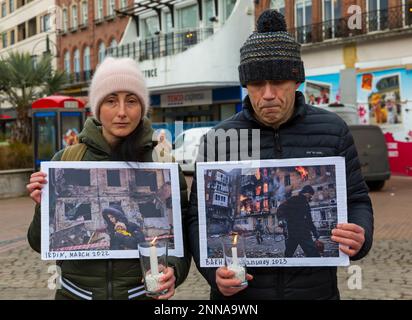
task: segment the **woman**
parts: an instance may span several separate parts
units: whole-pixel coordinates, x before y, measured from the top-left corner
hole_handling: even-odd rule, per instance
[[[90,106],[95,118],[90,118],[86,120],[83,131],[79,134],[79,141],[88,147],[81,161],[129,161],[152,162],[152,155],[154,146],[152,141],[153,131],[150,121],[146,117],[149,105],[148,91],[142,74],[134,60],[127,58],[120,59],[106,58],[97,69],[92,81],[89,92],[89,98]],[[143,285],[140,265],[138,259],[122,259],[120,260],[69,260],[57,262],[62,271],[61,288],[56,291],[56,299],[146,299]],[[43,185],[47,182],[45,173],[37,172],[31,175],[30,182],[27,187],[31,197],[36,203],[35,215],[28,231],[28,240],[31,246],[35,251],[40,252],[40,228],[41,224],[40,213],[41,191]],[[160,291],[167,289],[167,293],[157,298],[167,299],[173,296],[175,287],[182,283],[187,276],[190,265],[190,255],[185,251],[185,258],[170,257],[169,261],[173,268],[169,266],[161,279]],[[182,216],[187,208],[187,190],[184,178],[181,173],[180,178],[180,185],[182,204]],[[63,149],[53,157],[53,161],[61,160]]]

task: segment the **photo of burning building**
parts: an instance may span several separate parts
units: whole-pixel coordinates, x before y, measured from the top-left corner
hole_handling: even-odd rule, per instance
[[[319,247],[319,256],[334,257],[339,255],[338,244],[330,241],[331,231],[337,224],[336,180],[335,167],[331,165],[320,165],[318,166],[270,167],[239,169],[233,169],[227,172],[221,169],[205,170],[205,190],[208,245],[208,258],[221,258],[222,254],[219,236],[235,232],[245,237],[249,258],[270,257],[285,257],[287,247],[294,238],[298,239],[304,235],[294,235],[294,229],[299,233],[310,232],[309,244],[306,236],[306,244],[297,245],[292,257],[318,256],[318,253],[310,253],[306,245]],[[308,211],[308,216],[302,216],[302,221],[296,220],[302,210],[297,207],[298,202],[301,207],[307,205]],[[293,226],[294,224],[308,225],[307,229]],[[309,190],[308,196],[304,198],[305,190]]]
[[[173,221],[171,195],[170,170],[164,169],[138,169],[130,168],[108,169],[104,168],[84,169],[52,168],[50,172],[49,201],[49,215],[50,251],[88,250],[136,250],[138,242],[151,239],[155,237],[173,239]]]

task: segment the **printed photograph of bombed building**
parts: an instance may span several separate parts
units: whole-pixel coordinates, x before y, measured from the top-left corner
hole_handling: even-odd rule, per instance
[[[275,167],[263,166],[259,168],[243,168],[217,169],[204,169],[204,190],[207,249],[207,259],[223,258],[220,236],[235,233],[242,235],[245,240],[247,258],[253,259],[262,258],[304,258],[339,257],[338,243],[331,241],[331,231],[338,223],[336,183],[336,171],[334,165],[313,165],[309,166],[293,166]]]
[[[138,243],[156,237],[160,239],[167,239],[172,249],[174,242],[172,205],[171,171],[166,169],[104,168],[49,168],[49,251],[109,250],[137,250]]]

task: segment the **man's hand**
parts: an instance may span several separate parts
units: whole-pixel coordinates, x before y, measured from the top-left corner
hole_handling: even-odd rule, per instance
[[[160,291],[167,290],[166,294],[156,297],[154,298],[163,300],[171,298],[175,293],[175,281],[176,279],[174,275],[174,269],[170,267],[167,267],[164,272],[164,273],[160,279],[160,282],[161,286],[160,286],[158,291]]]
[[[355,224],[349,223],[342,224],[338,224],[336,228],[332,230],[332,235],[331,240],[340,243],[339,247],[341,251],[351,257],[355,256],[359,252],[363,245],[365,241],[365,232],[363,228]]]
[[[233,278],[235,274],[233,271],[231,271],[225,267],[221,267],[216,270],[216,283],[219,290],[224,296],[231,296],[243,290],[247,287],[246,285],[242,287],[238,288],[234,288],[232,287],[239,286],[240,286],[241,282],[239,279]],[[246,279],[249,281],[253,279],[253,276],[249,274],[246,274]]]

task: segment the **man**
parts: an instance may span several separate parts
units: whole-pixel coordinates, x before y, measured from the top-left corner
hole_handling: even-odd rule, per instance
[[[263,225],[261,223],[260,219],[258,219],[255,228],[255,232],[258,245],[259,243],[260,245],[263,241],[263,232],[264,234]]]
[[[285,252],[285,257],[293,257],[296,249],[299,244],[307,257],[321,257],[312,238],[312,233],[317,241],[319,238],[319,234],[313,222],[309,204],[314,194],[314,190],[311,186],[307,185],[302,188],[302,189],[297,196],[293,196],[281,205],[278,207],[277,214],[278,218],[286,221],[288,236],[285,242],[286,247]]]
[[[267,10],[258,19],[256,32],[251,35],[240,50],[241,58],[239,69],[240,83],[249,90],[243,102],[243,110],[215,127],[222,130],[237,129],[260,129],[260,159],[303,158],[325,156],[344,156],[346,161],[347,205],[349,223],[340,224],[332,232],[331,240],[339,243],[340,250],[355,260],[363,258],[371,248],[373,232],[373,213],[371,203],[361,171],[356,149],[351,135],[345,122],[334,114],[306,104],[302,93],[296,90],[305,80],[304,67],[300,55],[300,46],[286,31],[286,24],[282,15],[273,10]],[[225,267],[217,268],[200,268],[199,247],[199,227],[197,201],[196,175],[194,175],[187,223],[189,230],[190,248],[197,266],[199,270],[211,286],[211,299],[339,299],[336,271],[335,267],[315,268],[311,267],[285,268],[248,268],[248,287],[233,288],[241,283],[233,278],[234,274]],[[214,161],[210,154],[216,143],[205,138],[199,152],[198,161]],[[239,145],[252,145],[252,134],[247,136],[248,141],[242,141],[246,135],[239,135]],[[226,145],[226,160],[233,159],[230,149]]]

